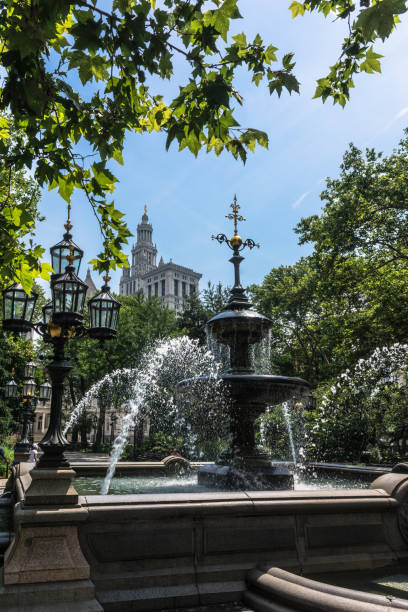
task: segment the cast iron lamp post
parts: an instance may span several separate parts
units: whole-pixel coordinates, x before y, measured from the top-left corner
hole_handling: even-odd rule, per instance
[[[20,439],[16,444],[14,449],[15,453],[27,453],[30,447],[30,441],[28,436],[30,424],[34,419],[34,414],[38,399],[44,402],[48,401],[51,396],[51,385],[47,382],[41,384],[38,388],[39,394],[36,396],[37,387],[34,378],[37,367],[33,362],[29,362],[24,368],[24,380],[21,393],[19,395],[18,386],[14,379],[14,367],[12,371],[12,378],[5,386],[5,397],[10,405],[15,405],[22,399],[22,403],[20,416],[22,423],[22,429]]]
[[[73,367],[65,355],[65,345],[71,337],[88,335],[103,342],[115,337],[120,303],[111,294],[108,284],[110,277],[106,274],[101,292],[89,300],[90,328],[86,329],[83,325],[87,286],[77,275],[83,254],[82,250],[72,241],[70,215],[70,205],[68,205],[68,217],[63,240],[50,249],[54,273],[51,278],[51,289],[52,299],[43,308],[43,321],[36,323],[32,321],[37,295],[33,290],[28,296],[20,285],[14,284],[3,291],[4,312],[3,329],[14,333],[25,332],[34,328],[53,348],[53,358],[47,368],[51,381],[51,406],[49,427],[44,437],[39,444],[43,452],[37,468],[66,468],[70,466],[64,455],[64,449],[69,444],[61,430],[61,416],[64,380]]]

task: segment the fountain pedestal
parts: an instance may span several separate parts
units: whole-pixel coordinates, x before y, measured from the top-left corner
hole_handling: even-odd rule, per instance
[[[246,461],[241,465],[216,465],[202,466],[198,471],[198,484],[208,487],[226,490],[284,490],[293,489],[294,481],[293,475],[289,468],[284,465],[273,465],[271,459],[268,466],[250,466]]]

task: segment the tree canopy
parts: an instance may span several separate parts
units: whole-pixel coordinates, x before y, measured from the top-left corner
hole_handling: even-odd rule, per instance
[[[260,287],[252,287],[254,300],[261,311],[272,319],[272,359],[274,372],[290,375],[301,375],[313,384],[318,402],[316,409],[304,411],[305,425],[308,431],[308,447],[313,458],[321,460],[362,460],[368,451],[377,460],[395,461],[407,455],[408,420],[406,411],[408,322],[406,317],[408,264],[407,252],[408,186],[406,180],[408,157],[408,144],[406,135],[389,157],[369,148],[363,152],[352,144],[345,153],[338,177],[327,179],[325,188],[321,195],[323,206],[321,214],[302,219],[295,229],[302,244],[310,243],[313,249],[311,254],[292,265],[272,269]]]
[[[38,206],[40,198],[40,190],[37,183],[28,172],[26,168],[18,169],[11,164],[6,164],[0,156],[0,286],[8,284],[16,280],[29,287],[33,277],[40,276],[47,278],[51,267],[46,263],[40,263],[44,250],[40,245],[35,244],[34,231],[37,222],[42,220],[39,213]],[[4,125],[8,125],[8,153],[11,158],[17,151],[16,144],[20,134],[13,126],[10,116],[0,114],[0,134]]]
[[[272,318],[274,343],[273,351],[275,367],[286,374],[299,373],[315,384],[327,383],[362,358],[368,357],[377,347],[408,341],[408,325],[405,314],[408,292],[406,280],[408,272],[407,228],[408,218],[408,184],[406,179],[408,158],[408,141],[405,137],[391,156],[385,156],[372,149],[362,152],[352,144],[345,153],[338,178],[329,178],[321,195],[323,209],[321,214],[302,219],[295,229],[301,244],[310,243],[313,247],[312,254],[289,266],[282,266],[272,269],[261,286],[253,288],[254,298],[260,310]]]
[[[156,4],[155,0],[115,0],[111,2],[54,0],[0,0],[0,64],[1,68],[0,111],[10,111],[19,130],[13,151],[9,149],[9,120],[2,118],[0,128],[0,159],[3,167],[16,169],[31,168],[39,185],[57,189],[67,202],[75,189],[82,190],[98,218],[103,237],[103,250],[92,263],[100,271],[127,264],[122,248],[130,234],[123,217],[111,198],[116,180],[109,161],[123,162],[122,152],[126,132],[165,132],[167,149],[175,141],[181,149],[187,148],[196,156],[202,147],[219,155],[225,149],[245,162],[247,151],[253,151],[256,145],[267,146],[269,137],[257,126],[241,127],[236,109],[244,100],[234,84],[237,72],[241,67],[248,70],[256,87],[263,82],[271,94],[298,91],[299,84],[294,73],[294,59],[291,51],[279,55],[276,46],[264,42],[259,34],[249,41],[244,31],[231,37],[230,22],[240,18],[239,0],[164,0]],[[311,10],[344,19],[348,31],[339,58],[326,78],[319,81],[316,95],[345,105],[354,76],[358,71],[375,72],[380,70],[379,57],[371,44],[390,35],[398,18],[406,9],[404,0],[362,1],[359,11],[349,0],[312,0],[306,3],[292,2],[290,8],[294,17]],[[160,86],[162,79],[185,78],[174,75],[177,56],[189,73],[174,100],[164,100]],[[22,251],[19,266],[26,265],[25,286],[29,286],[29,271],[38,269],[41,251],[35,251],[33,260]]]
[[[394,262],[408,260],[408,129],[396,150],[388,157],[372,149],[368,149],[364,152],[351,144],[344,155],[338,179],[327,179],[326,188],[320,196],[324,204],[323,214],[302,219],[295,230],[300,235],[300,244],[312,242],[318,254],[328,256],[328,265],[339,259],[361,254],[372,264],[374,268]]]

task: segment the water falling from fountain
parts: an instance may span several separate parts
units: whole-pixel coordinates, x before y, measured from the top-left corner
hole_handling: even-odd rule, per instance
[[[250,350],[251,361],[253,365],[256,374],[271,374],[271,359],[272,333],[269,329],[266,335],[259,343],[251,345],[249,350]]]
[[[131,427],[135,425],[140,416],[153,415],[160,417],[161,411],[168,411],[175,426],[188,431],[193,424],[196,430],[213,427],[216,431],[220,417],[218,413],[223,405],[222,383],[218,378],[219,366],[211,352],[200,346],[197,341],[184,337],[158,342],[145,352],[138,370],[132,370],[133,378],[129,392],[131,398],[127,403],[127,412],[122,421],[121,431],[113,443],[108,471],[101,489],[101,494],[107,494],[111,480],[129,437]],[[196,390],[198,390],[200,399],[192,405],[188,400],[176,401],[174,396],[176,384],[180,379],[189,375],[209,377],[213,383],[208,385],[208,377],[204,386],[198,379]],[[216,402],[213,395],[218,395]]]
[[[109,466],[102,485],[100,493],[105,496],[108,493],[110,484],[115,472],[117,463],[122,455],[124,447],[128,441],[131,428],[136,423],[140,408],[140,403],[130,400],[128,404],[129,406],[129,410],[122,420],[122,427],[120,432],[114,441],[111,452]]]
[[[90,388],[74,408],[66,422],[63,429],[63,435],[65,436],[70,428],[76,423],[81,415],[87,408],[91,407],[92,401],[98,397],[100,393],[107,389],[118,388],[119,384],[123,387],[129,386],[130,381],[135,374],[135,369],[122,368],[106,375]],[[126,398],[126,392],[124,395],[124,401]]]
[[[291,417],[289,406],[289,402],[282,402],[282,410],[284,417],[288,433],[291,451],[293,462],[296,469],[297,463],[296,452],[292,428]]]

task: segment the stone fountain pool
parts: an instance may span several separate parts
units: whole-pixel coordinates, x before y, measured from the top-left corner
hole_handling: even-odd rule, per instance
[[[212,487],[198,484],[196,473],[184,477],[158,476],[130,476],[114,477],[111,481],[108,495],[150,494],[199,493],[214,491]],[[363,489],[369,487],[369,483],[363,478],[347,478],[320,476],[318,477],[303,477],[299,479],[295,477],[294,486],[294,491],[310,491],[340,489]],[[104,478],[96,476],[78,476],[75,480],[75,488],[80,495],[100,495]]]

